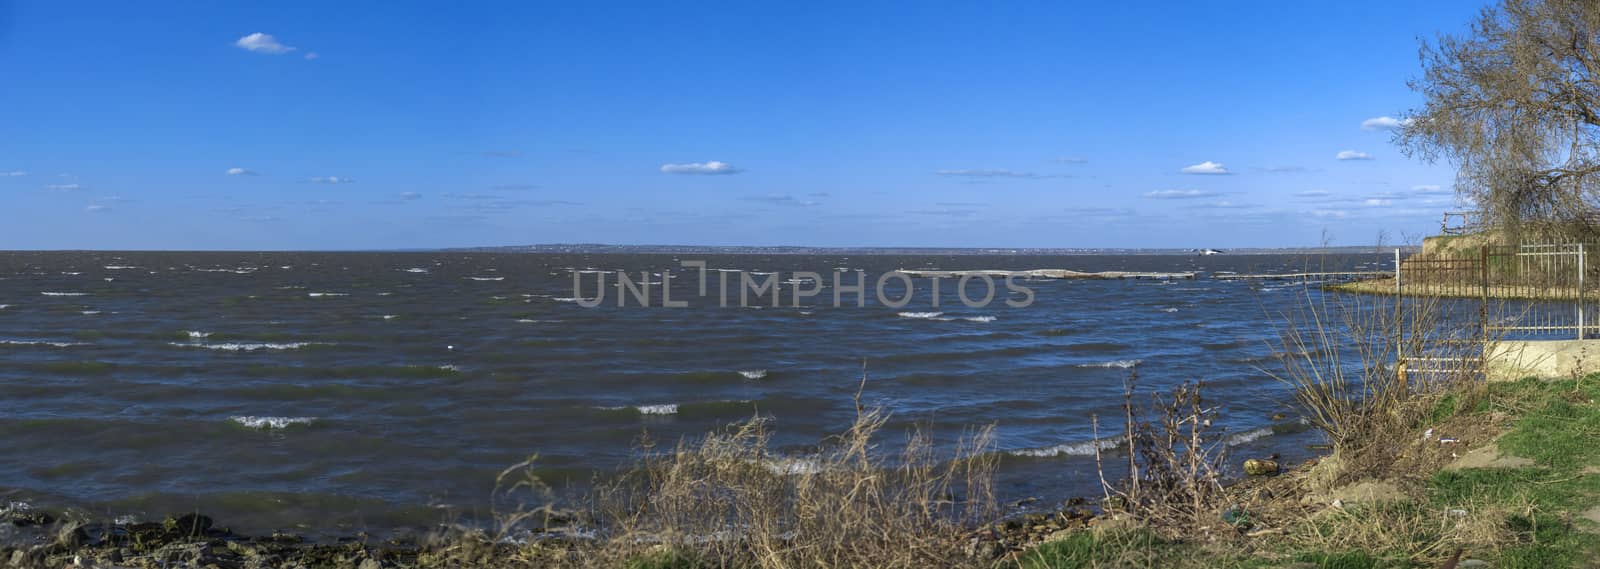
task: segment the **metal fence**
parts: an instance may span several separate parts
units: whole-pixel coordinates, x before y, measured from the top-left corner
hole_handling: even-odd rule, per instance
[[[1575,339],[1600,337],[1600,280],[1596,260],[1588,259],[1595,249],[1581,243],[1552,242],[1480,247],[1476,253],[1453,257],[1414,257],[1401,260],[1397,251],[1395,289],[1402,318],[1398,327],[1407,371],[1414,374],[1481,374],[1484,347],[1493,340]]]

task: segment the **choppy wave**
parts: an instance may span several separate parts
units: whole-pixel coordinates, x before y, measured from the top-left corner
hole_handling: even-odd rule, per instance
[[[292,426],[301,425],[308,425],[316,421],[316,417],[291,417],[269,416],[232,416],[227,420],[246,428],[267,430],[278,429],[285,429]]]
[[[409,268],[404,270],[404,272],[411,273],[427,273],[431,272],[427,269],[418,267],[420,268]]]
[[[48,341],[40,340],[22,340],[0,339],[0,345],[27,346],[48,346],[60,348],[89,345],[91,344],[80,342]]]
[[[501,276],[491,277],[484,277],[470,276],[465,278],[476,281],[503,281],[505,277]]]
[[[317,342],[290,342],[276,343],[272,342],[246,343],[237,342],[210,344],[199,342],[171,342],[170,345],[179,347],[194,348],[200,348],[225,351],[242,351],[249,352],[261,350],[290,350],[329,344]]]
[[[935,319],[943,316],[944,312],[900,312],[896,314],[901,318],[916,319]]]
[[[1262,427],[1247,431],[1230,435],[1225,438],[1225,444],[1228,446],[1240,446],[1274,434],[1275,430],[1271,427]]]
[[[77,292],[63,292],[45,291],[40,293],[40,295],[58,297],[70,297],[87,296],[89,293]]]
[[[185,331],[185,335],[189,338],[194,339],[203,339],[211,336],[212,332],[198,331]]]
[[[349,293],[327,292],[312,292],[308,293],[308,297],[314,298],[329,297],[340,297],[349,296]]]
[[[816,459],[799,457],[781,457],[764,461],[762,465],[775,474],[784,475],[808,475],[822,473],[822,467]]]
[[[1010,455],[1041,458],[1061,456],[1093,456],[1097,450],[1102,451],[1113,449],[1118,446],[1118,441],[1110,439],[1101,439],[1056,445],[1050,447],[1030,449],[1020,449],[1009,451]]]
[[[633,407],[640,413],[646,415],[670,415],[678,413],[679,408],[679,404],[656,404],[654,405],[644,405]]]
[[[759,369],[755,370],[744,370],[738,371],[739,374],[747,379],[756,380],[765,378],[768,374],[768,371],[764,369]]]
[[[1117,360],[1102,362],[1077,364],[1076,367],[1093,368],[1118,368],[1127,369],[1132,368],[1140,364],[1143,360],[1135,359],[1126,359],[1122,360]]]

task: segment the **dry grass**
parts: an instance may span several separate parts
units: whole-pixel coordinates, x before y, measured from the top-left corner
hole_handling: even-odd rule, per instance
[[[587,533],[568,532],[561,538],[533,539],[517,556],[532,565],[577,567],[908,567],[992,566],[993,561],[968,555],[970,533],[997,515],[992,483],[995,460],[990,429],[977,429],[964,438],[951,455],[941,456],[926,433],[913,430],[898,453],[880,452],[887,415],[883,410],[862,408],[858,394],[857,417],[851,426],[806,458],[784,456],[771,450],[767,420],[758,416],[659,452],[647,446],[636,467],[599,487],[574,517],[573,527],[591,528]],[[549,491],[524,462],[501,474],[501,494],[521,494],[520,507],[501,515],[502,534],[509,536],[568,517],[549,505]]]

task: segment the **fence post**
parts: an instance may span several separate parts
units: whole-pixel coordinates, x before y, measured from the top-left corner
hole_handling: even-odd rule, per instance
[[[1405,355],[1404,336],[1403,298],[1401,280],[1402,276],[1401,265],[1400,248],[1394,248],[1394,264],[1393,268],[1395,285],[1395,322],[1397,363],[1403,363]]]
[[[1578,339],[1582,341],[1585,337],[1585,303],[1586,299],[1584,291],[1585,267],[1585,249],[1584,244],[1580,242],[1578,245],[1578,259],[1577,300],[1576,304],[1577,310]]]

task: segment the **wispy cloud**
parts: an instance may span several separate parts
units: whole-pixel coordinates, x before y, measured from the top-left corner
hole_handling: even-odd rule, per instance
[[[524,191],[538,188],[539,186],[532,184],[502,184],[490,186],[490,190],[507,191]]]
[[[226,174],[232,176],[256,176],[257,172],[246,168],[238,167],[234,167],[226,170]]]
[[[1296,192],[1293,196],[1297,198],[1308,199],[1330,198],[1333,194],[1326,190],[1305,190],[1307,191]]]
[[[72,183],[67,184],[50,184],[43,187],[47,190],[57,192],[70,192],[82,189],[81,184]]]
[[[1188,207],[1195,209],[1246,209],[1260,207],[1252,204],[1243,204],[1224,200],[1211,202],[1196,204]]]
[[[1357,161],[1372,160],[1375,158],[1368,153],[1352,150],[1345,150],[1339,152],[1336,156],[1337,159],[1343,161]]]
[[[1088,163],[1088,159],[1077,157],[1063,157],[1052,159],[1051,162],[1062,164],[1083,164]]]
[[[304,55],[304,59],[309,60],[316,60],[321,56],[315,52],[309,52]]]
[[[28,175],[26,171],[9,171],[5,172],[0,172],[0,177],[19,177]]]
[[[812,206],[821,205],[818,201],[800,200],[790,195],[770,194],[763,196],[748,196],[740,199],[747,201],[751,201],[771,204],[775,205],[796,206]]]
[[[347,177],[333,176],[323,176],[319,177],[313,177],[309,179],[309,182],[327,184],[337,184],[354,183],[353,179]]]
[[[1307,168],[1302,166],[1292,166],[1277,166],[1258,168],[1259,171],[1270,174],[1280,174],[1303,173],[1311,171]]]
[[[942,208],[938,209],[913,210],[906,212],[911,214],[937,216],[956,217],[968,217],[976,214],[978,210],[963,208]]]
[[[1180,171],[1185,174],[1208,175],[1223,175],[1232,174],[1232,172],[1226,168],[1224,164],[1211,161],[1204,161],[1204,162],[1184,167]]]
[[[1413,192],[1420,195],[1428,195],[1445,196],[1454,194],[1453,190],[1436,185],[1419,185],[1411,187]]]
[[[1413,122],[1412,119],[1399,119],[1387,116],[1380,116],[1362,121],[1361,125],[1361,129],[1367,131],[1392,130],[1408,126]]]
[[[399,194],[399,198],[403,200],[410,201],[420,199],[423,197],[421,193],[415,192],[403,192]]]
[[[236,47],[252,52],[275,55],[279,55],[295,51],[295,47],[282,44],[274,36],[264,33],[256,32],[240,38],[235,42]]]
[[[1192,199],[1212,197],[1220,195],[1214,192],[1190,189],[1172,189],[1147,192],[1142,196],[1149,199]]]
[[[737,174],[744,171],[730,164],[719,161],[711,161],[702,163],[664,164],[659,168],[662,173],[673,174],[719,175]]]
[[[1030,172],[1005,169],[948,169],[935,171],[938,176],[975,178],[1040,178],[1051,177]]]

